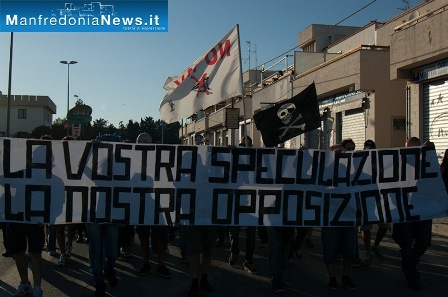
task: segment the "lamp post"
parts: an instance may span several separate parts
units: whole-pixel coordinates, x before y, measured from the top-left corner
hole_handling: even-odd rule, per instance
[[[10,35],[10,54],[9,67],[8,86],[7,105],[7,117],[6,136],[10,138],[10,113],[11,97],[11,93],[12,73],[12,67],[13,47],[13,32],[11,32]]]
[[[69,135],[68,119],[69,107],[70,88],[70,65],[75,64],[78,62],[76,61],[60,61],[61,64],[66,64],[67,66],[67,113],[66,118],[67,116],[67,135]]]

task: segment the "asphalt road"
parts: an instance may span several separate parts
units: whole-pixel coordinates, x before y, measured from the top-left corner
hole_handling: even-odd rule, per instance
[[[357,286],[357,290],[349,290],[342,287],[337,291],[330,291],[327,287],[328,278],[322,260],[322,252],[319,229],[316,228],[313,235],[314,248],[303,247],[303,260],[296,260],[287,267],[286,280],[289,286],[284,296],[350,296],[381,297],[394,296],[446,296],[448,289],[448,236],[434,234],[432,246],[423,257],[420,264],[422,290],[417,292],[407,288],[400,267],[400,257],[398,249],[388,233],[382,244],[382,250],[385,255],[384,259],[375,259],[370,267],[356,267],[353,271],[353,280]],[[108,296],[126,297],[149,296],[155,297],[178,296],[186,297],[191,283],[187,264],[181,263],[178,245],[179,241],[177,238],[170,242],[167,264],[173,275],[172,279],[162,279],[155,274],[155,261],[152,262],[152,273],[144,277],[135,276],[141,263],[139,246],[137,238],[133,250],[134,255],[129,258],[119,258],[117,265],[119,282],[116,288],[107,287]],[[224,246],[215,248],[213,261],[209,279],[214,288],[214,292],[209,293],[201,291],[200,296],[209,297],[261,297],[274,296],[271,288],[268,261],[269,247],[260,247],[257,240],[254,262],[258,270],[258,274],[250,274],[242,269],[243,255],[239,256],[237,264],[234,268],[227,264],[229,244],[227,240]],[[85,296],[93,296],[92,276],[89,271],[87,245],[74,243],[73,255],[69,264],[64,267],[57,266],[58,258],[43,254],[43,288],[45,297],[60,296],[80,297]],[[0,297],[11,296],[20,280],[12,259],[0,257]],[[5,251],[1,241],[0,252]],[[339,275],[342,268],[340,264],[338,269]],[[360,247],[364,247],[360,239]],[[244,245],[243,237],[240,244]]]

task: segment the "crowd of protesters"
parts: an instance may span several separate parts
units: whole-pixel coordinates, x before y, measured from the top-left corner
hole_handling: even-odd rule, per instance
[[[48,226],[37,224],[1,223],[6,251],[3,255],[14,259],[20,279],[17,290],[12,296],[16,297],[31,296],[38,297],[43,295],[41,286],[42,278],[42,251],[46,250],[50,255],[57,255],[55,245],[56,239],[59,247],[59,266],[67,265],[73,252],[73,242],[89,244],[89,262],[95,285],[94,297],[106,297],[106,281],[112,287],[117,286],[115,263],[121,252],[123,257],[130,256],[136,233],[140,242],[142,262],[140,268],[135,273],[139,276],[145,276],[151,271],[150,256],[151,250],[157,257],[157,275],[163,278],[171,278],[171,273],[165,265],[165,255],[170,237],[175,236],[173,232],[178,232],[182,261],[189,264],[191,280],[191,286],[186,295],[190,297],[198,296],[201,290],[209,292],[214,290],[208,278],[211,265],[213,248],[224,245],[226,235],[230,241],[228,262],[231,267],[237,262],[240,251],[240,230],[244,228],[246,237],[243,267],[248,273],[258,273],[253,258],[257,229],[253,227],[242,227],[190,226],[177,227],[125,226],[103,221],[96,221],[91,223]],[[415,290],[420,290],[418,266],[419,260],[431,243],[431,219],[417,222],[378,226],[375,240],[372,247],[370,232],[372,226],[344,227],[321,227],[321,235],[323,254],[323,262],[328,274],[328,288],[335,291],[340,286],[336,277],[336,262],[343,261],[341,284],[349,289],[357,289],[352,274],[352,266],[369,266],[372,261],[372,257],[383,258],[380,248],[381,242],[388,229],[393,231],[392,237],[400,248],[402,269],[407,286]],[[260,227],[258,231],[262,246],[269,245],[269,266],[272,279],[272,288],[274,293],[279,295],[285,292],[285,274],[289,261],[302,258],[301,246],[304,241],[309,248],[313,248],[312,235],[313,228],[269,227]],[[355,143],[350,139],[346,139],[340,144],[332,146],[330,150],[336,152],[355,151]],[[448,191],[448,148],[441,164],[442,177]],[[366,256],[364,260],[359,258],[358,234],[362,235]],[[142,133],[137,137],[137,143],[153,143],[150,134]],[[421,146],[419,138],[413,137],[407,141],[406,146]],[[248,137],[241,140],[240,147],[252,147],[252,140]],[[367,140],[363,149],[376,149],[375,141]],[[32,272],[32,283],[28,275],[29,264]],[[41,139],[52,139],[49,135]],[[69,136],[64,141],[72,140]]]

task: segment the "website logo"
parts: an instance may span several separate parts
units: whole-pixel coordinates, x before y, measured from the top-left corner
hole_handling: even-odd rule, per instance
[[[101,1],[84,1],[74,0],[70,1],[58,0],[49,1],[23,0],[0,0],[0,32],[168,32],[168,0],[153,1],[149,0],[143,1],[136,0],[126,1],[105,0]]]

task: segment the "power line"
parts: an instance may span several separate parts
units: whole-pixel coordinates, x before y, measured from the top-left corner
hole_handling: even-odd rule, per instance
[[[307,40],[303,43],[307,43],[310,41],[327,32],[338,25],[351,17],[356,14],[363,10],[375,2],[377,1],[375,0],[372,1],[356,11],[343,19],[325,30]],[[293,48],[283,53],[268,61],[257,66],[257,68],[276,60],[281,57],[285,56],[285,55],[299,47],[298,45]]]

